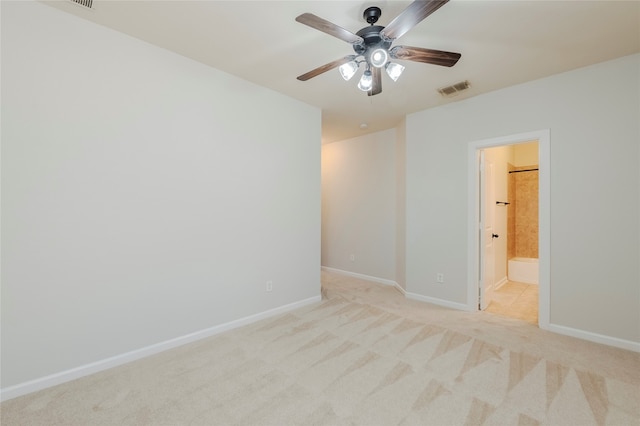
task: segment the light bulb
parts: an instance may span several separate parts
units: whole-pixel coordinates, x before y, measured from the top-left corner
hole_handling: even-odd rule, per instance
[[[340,66],[339,69],[341,75],[343,79],[347,81],[351,79],[355,74],[358,68],[358,64],[354,61],[350,61]]]
[[[387,62],[388,58],[388,54],[386,50],[382,48],[377,48],[371,52],[369,59],[371,65],[377,68],[383,67]]]
[[[405,67],[397,63],[393,63],[389,62],[386,66],[386,71],[388,75],[393,81],[397,81],[397,80],[402,73],[404,71]]]
[[[372,78],[372,74],[370,70],[366,70],[360,80],[358,84],[358,88],[363,91],[369,91],[372,87],[373,82]]]

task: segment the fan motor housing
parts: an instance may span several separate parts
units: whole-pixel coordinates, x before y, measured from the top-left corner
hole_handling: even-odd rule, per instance
[[[365,53],[369,48],[378,47],[385,48],[383,49],[387,50],[393,42],[390,40],[384,40],[380,34],[380,32],[386,27],[382,26],[378,26],[372,25],[359,30],[356,34],[364,39],[364,43],[359,45],[353,45],[354,50],[357,54],[361,55]]]

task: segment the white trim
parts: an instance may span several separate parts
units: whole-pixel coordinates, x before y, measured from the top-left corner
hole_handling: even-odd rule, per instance
[[[436,305],[454,309],[468,311],[467,305],[459,303],[408,292],[404,289],[396,282],[391,280],[379,278],[343,270],[322,266],[321,269],[325,271],[361,279],[395,287],[398,290],[407,298],[429,303]]]
[[[547,330],[552,332],[577,338],[597,343],[603,344],[628,350],[640,353],[640,342],[636,342],[599,334],[563,326],[553,324],[549,324]]]
[[[539,316],[539,327],[543,329],[548,329],[550,324],[550,293],[551,279],[550,270],[551,246],[550,239],[551,233],[550,206],[551,202],[550,191],[550,172],[551,166],[550,143],[550,131],[548,130],[541,132],[538,140],[539,160],[539,261]]]
[[[478,309],[479,301],[479,292],[478,288],[479,272],[479,228],[480,220],[478,207],[480,200],[478,185],[480,177],[479,163],[480,157],[478,143],[470,143],[468,149],[468,182],[467,186],[468,192],[468,202],[467,206],[468,214],[467,258],[468,262],[467,269],[467,304],[465,310],[474,311]]]
[[[424,302],[457,310],[470,311],[469,307],[465,304],[459,303],[437,298],[431,297],[409,292],[406,292],[406,296],[407,298]]]
[[[468,146],[468,270],[467,304],[466,310],[476,311],[478,303],[478,278],[477,273],[479,265],[478,234],[478,210],[472,206],[478,206],[478,153],[480,149],[532,141],[538,141],[539,157],[539,291],[538,324],[541,329],[549,329],[550,307],[550,164],[550,129],[545,129],[536,131],[481,140],[470,142]]]
[[[321,301],[321,295],[313,297],[282,306],[192,333],[108,358],[64,371],[5,388],[0,390],[0,401],[4,401],[67,382],[143,358],[171,349],[209,337],[286,312],[300,308]]]
[[[393,286],[398,290],[404,295],[406,295],[406,291],[395,281],[376,277],[366,275],[334,268],[323,266],[320,268],[325,271],[342,275],[356,278],[374,282],[385,285]]]
[[[504,277],[494,285],[494,290],[498,290],[500,288],[508,282],[508,277]]]

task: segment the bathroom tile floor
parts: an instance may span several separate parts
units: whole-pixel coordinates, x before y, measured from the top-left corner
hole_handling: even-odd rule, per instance
[[[536,325],[538,324],[538,285],[533,285],[511,281],[509,281],[494,292],[490,303],[485,311],[494,314],[523,320]]]

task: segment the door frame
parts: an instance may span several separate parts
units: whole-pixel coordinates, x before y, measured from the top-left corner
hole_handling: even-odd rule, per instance
[[[480,181],[479,158],[479,151],[485,148],[517,144],[527,142],[537,141],[539,158],[539,289],[538,324],[541,329],[549,329],[550,311],[550,129],[544,129],[535,131],[469,142],[468,149],[468,271],[467,306],[468,311],[478,311],[480,254],[479,246],[480,242],[478,229],[479,221],[479,187]]]
[[[494,164],[487,159],[485,148],[478,149],[478,158],[479,176],[478,183],[479,203],[477,207],[479,220],[478,221],[479,254],[478,277],[479,291],[478,304],[479,310],[485,310],[488,306],[491,300],[495,285],[495,248],[493,235],[495,234],[495,185]],[[489,237],[489,229],[492,236],[493,237]]]

